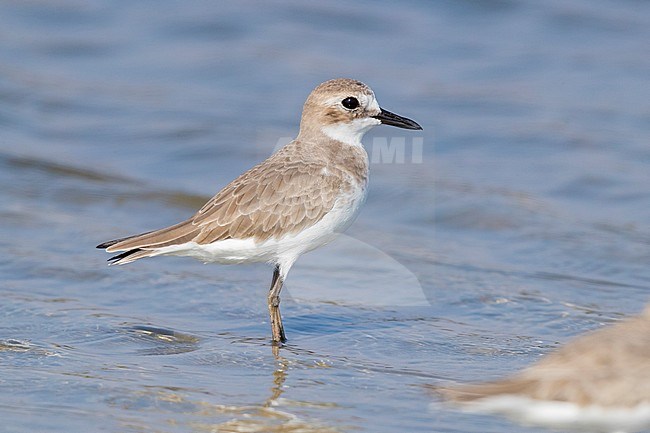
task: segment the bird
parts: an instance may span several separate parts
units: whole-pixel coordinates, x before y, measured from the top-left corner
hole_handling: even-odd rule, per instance
[[[634,432],[650,428],[650,304],[641,314],[579,337],[546,356],[536,363],[509,377],[491,382],[456,386],[442,386],[435,390],[448,400],[461,405],[470,412],[503,414],[524,423],[554,428],[571,429],[596,432]]]
[[[412,130],[422,130],[421,126],[413,120],[395,114],[380,107],[371,88],[359,81],[347,78],[338,78],[321,83],[309,95],[304,103],[297,137],[264,160],[229,183],[187,220],[165,228],[101,243],[96,247],[110,253],[120,253],[108,259],[111,265],[124,265],[143,258],[165,255],[188,256],[208,263],[235,264],[265,262],[273,265],[273,274],[267,300],[273,343],[277,345],[287,342],[280,311],[280,293],[289,271],[299,256],[328,243],[349,227],[358,214],[367,194],[369,159],[361,141],[366,132],[380,124]]]

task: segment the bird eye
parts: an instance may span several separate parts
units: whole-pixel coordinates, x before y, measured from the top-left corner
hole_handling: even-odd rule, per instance
[[[342,105],[347,109],[353,110],[359,107],[359,101],[354,97],[348,97],[341,101]]]

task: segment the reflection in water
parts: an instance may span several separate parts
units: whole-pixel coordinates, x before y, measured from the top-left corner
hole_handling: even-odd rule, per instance
[[[286,359],[279,355],[279,348],[277,344],[273,344],[272,347],[273,353],[275,358],[276,366],[273,373],[273,385],[271,389],[271,395],[264,404],[264,407],[270,407],[277,404],[277,401],[283,393],[283,389],[287,376],[287,368],[288,364]]]
[[[137,391],[125,394],[114,395],[107,400],[109,404],[133,414],[152,410],[167,418],[172,417],[174,425],[186,425],[194,431],[219,432],[301,433],[332,432],[339,431],[305,415],[291,412],[291,408],[331,408],[337,406],[329,403],[291,401],[282,398],[290,369],[291,361],[280,355],[280,346],[271,345],[274,364],[267,386],[267,397],[259,404],[239,404],[217,403],[213,401],[218,390],[211,390],[204,388],[190,388],[170,386],[142,386]],[[126,328],[126,332],[138,346],[154,346],[137,350],[138,355],[175,356],[193,352],[199,349],[199,338],[164,328],[140,325],[136,325]],[[206,368],[218,368],[213,363]],[[130,420],[128,425],[134,425],[134,421]]]
[[[275,358],[275,370],[273,370],[273,386],[271,389],[271,395],[264,404],[264,407],[270,407],[276,405],[284,389],[284,383],[287,379],[287,360],[280,355],[280,347],[276,344],[272,344],[273,355]]]
[[[275,359],[275,367],[272,377],[273,378],[269,397],[258,407],[254,406],[248,407],[235,407],[213,406],[214,409],[222,413],[235,415],[235,418],[222,423],[211,425],[192,425],[209,431],[230,432],[262,432],[277,433],[288,432],[295,433],[338,432],[339,430],[323,425],[319,421],[307,420],[287,410],[288,402],[281,398],[288,375],[289,361],[280,355],[278,345],[272,345]],[[332,404],[314,403],[313,407],[332,407]],[[294,403],[295,406],[304,406],[304,404]],[[284,410],[277,409],[284,406]]]
[[[204,401],[196,402],[195,409],[202,418],[220,418],[227,417],[227,420],[218,422],[198,422],[196,417],[189,422],[189,426],[196,431],[283,433],[314,433],[318,432],[331,433],[340,431],[324,425],[319,421],[307,419],[288,410],[288,404],[281,399],[284,390],[284,385],[287,379],[289,362],[281,356],[275,355],[275,361],[276,365],[273,371],[269,397],[259,405],[226,405],[209,403]],[[174,401],[180,405],[187,404],[186,398],[175,395],[171,396],[167,393],[165,397],[166,401]],[[315,403],[316,407],[330,407],[330,405]],[[282,406],[282,411],[278,408]]]

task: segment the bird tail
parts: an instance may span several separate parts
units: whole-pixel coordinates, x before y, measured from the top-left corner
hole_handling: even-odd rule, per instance
[[[192,224],[190,219],[170,227],[123,238],[108,241],[97,245],[97,248],[104,249],[109,253],[116,252],[122,252],[108,259],[111,265],[120,265],[129,263],[142,258],[159,255],[161,248],[169,246],[182,244],[192,240],[200,229]]]
[[[138,259],[153,255],[155,252],[150,250],[148,251],[141,248],[131,248],[117,255],[113,256],[108,259],[109,265],[120,265],[130,263]],[[129,236],[129,237],[112,240],[102,243],[95,247],[99,249],[104,249],[109,252],[116,251],[120,251],[120,249],[114,250],[110,248],[120,243],[149,233],[144,233],[141,235]]]
[[[136,248],[111,257],[108,259],[109,265],[121,265],[125,264],[130,263],[141,258],[149,257],[156,254],[155,251],[149,250],[144,250]]]

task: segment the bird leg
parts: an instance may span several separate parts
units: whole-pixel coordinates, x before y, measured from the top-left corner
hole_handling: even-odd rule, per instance
[[[280,303],[280,299],[279,295],[283,285],[283,279],[280,275],[280,269],[279,265],[276,265],[273,276],[271,285],[268,296],[268,306],[272,331],[272,338],[274,343],[282,343],[286,342],[286,339],[279,307]]]

